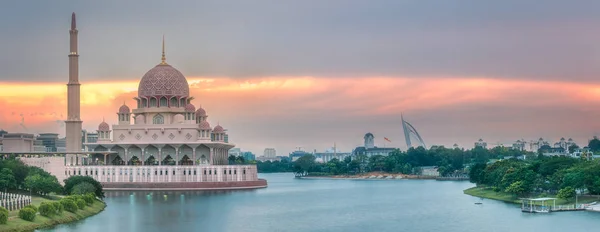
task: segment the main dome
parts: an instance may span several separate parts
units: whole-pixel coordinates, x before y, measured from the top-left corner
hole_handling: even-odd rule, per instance
[[[138,87],[138,94],[139,98],[145,98],[165,96],[189,97],[189,86],[187,81],[183,74],[171,66],[165,63],[166,64],[159,64],[147,72],[142,78]]]

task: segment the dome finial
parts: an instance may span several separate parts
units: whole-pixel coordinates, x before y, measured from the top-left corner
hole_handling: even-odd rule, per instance
[[[163,33],[162,48],[162,56],[161,60],[163,61],[160,63],[164,65],[167,64],[166,62],[165,51],[165,42],[164,35]]]

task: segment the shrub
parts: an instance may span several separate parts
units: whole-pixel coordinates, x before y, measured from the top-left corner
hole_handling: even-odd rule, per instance
[[[29,208],[32,209],[36,214],[38,212],[38,208],[34,205],[30,204],[24,207],[25,208]]]
[[[53,204],[49,202],[42,202],[39,207],[39,211],[40,215],[45,216],[47,217],[55,214],[56,212],[56,208],[55,210],[54,204]]]
[[[8,210],[6,208],[2,207],[0,207],[0,224],[6,224],[8,219]]]
[[[94,202],[95,198],[95,194],[93,193],[89,193],[85,195],[84,194],[83,198],[88,205],[92,205]]]
[[[66,199],[61,199],[60,202],[64,209],[70,212],[75,213],[78,209],[78,207],[72,199],[68,199],[64,198]]]
[[[82,199],[78,199],[76,202],[77,205],[79,209],[84,209],[86,206],[86,202]]]
[[[24,207],[26,208],[21,209],[18,214],[19,218],[20,218],[27,221],[32,221],[35,219],[36,213],[32,208]]]
[[[57,201],[53,201],[55,202],[51,202],[56,211],[57,214],[62,214],[63,210],[64,210],[64,206],[59,202]]]
[[[80,183],[85,182],[92,184],[95,188],[95,195],[100,198],[104,198],[104,194],[103,191],[102,186],[100,183],[89,176],[83,176],[75,175],[77,176],[72,176],[63,181],[65,182],[64,189],[65,193],[68,195],[72,194],[73,189],[76,185]]]

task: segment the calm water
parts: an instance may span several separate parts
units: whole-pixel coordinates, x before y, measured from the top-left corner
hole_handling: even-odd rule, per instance
[[[175,232],[180,231],[246,231],[250,232],[279,231],[418,231],[478,232],[483,231],[561,231],[600,231],[600,213],[582,212],[567,212],[547,214],[522,214],[517,206],[490,200],[483,200],[483,205],[474,205],[479,199],[462,194],[462,190],[473,186],[467,182],[449,182],[422,180],[369,181],[361,180],[302,180],[294,179],[292,174],[263,174],[260,178],[267,178],[269,185],[267,189],[244,191],[203,193],[199,192],[171,192],[155,193],[150,197],[147,192],[117,192],[106,198],[108,207],[100,214],[79,222],[43,231],[142,231],[146,232],[161,231]]]

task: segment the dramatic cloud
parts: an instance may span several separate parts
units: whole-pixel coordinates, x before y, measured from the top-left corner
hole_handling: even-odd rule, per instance
[[[206,109],[212,126],[219,123],[229,130],[231,141],[243,149],[260,154],[265,147],[274,147],[282,154],[288,153],[296,147],[302,147],[307,150],[324,150],[335,142],[340,149],[347,151],[362,143],[362,135],[369,131],[376,135],[378,144],[382,146],[384,135],[393,141],[386,146],[404,147],[400,118],[401,112],[416,127],[429,145],[439,144],[449,146],[455,143],[467,147],[472,147],[472,143],[480,137],[492,143],[509,143],[517,139],[533,140],[542,137],[551,140],[557,140],[561,137],[571,137],[584,144],[600,125],[595,118],[599,118],[600,85],[579,84],[564,82],[551,82],[504,80],[485,78],[420,78],[398,77],[346,78],[286,77],[236,79],[220,77],[216,78],[189,78],[191,93],[196,99],[193,103]],[[64,132],[59,120],[66,116],[66,87],[61,84],[43,83],[25,85],[21,83],[0,83],[0,107],[8,110],[0,112],[0,127],[10,131],[45,132]],[[111,124],[116,123],[116,110],[124,102],[133,108],[133,97],[137,95],[137,81],[120,81],[116,82],[90,83],[82,85],[82,115],[85,129],[94,131],[103,118]],[[22,118],[21,113],[27,129],[20,126]]]
[[[474,78],[483,76],[498,78],[597,82],[600,72],[600,32],[599,1],[577,0],[573,1],[553,0],[516,0],[496,1],[462,0],[436,2],[407,0],[329,0],[285,1],[263,0],[248,1],[184,0],[174,1],[152,0],[116,1],[74,1],[59,0],[31,3],[20,1],[5,2],[0,10],[0,51],[0,80],[53,81],[63,80],[66,75],[69,18],[72,10],[78,13],[82,80],[95,81],[141,76],[150,64],[157,62],[160,54],[160,41],[162,34],[166,34],[168,59],[189,76],[225,76],[241,78],[272,76],[355,77],[376,76],[455,76]]]

